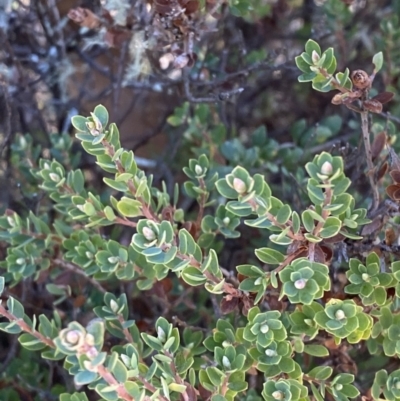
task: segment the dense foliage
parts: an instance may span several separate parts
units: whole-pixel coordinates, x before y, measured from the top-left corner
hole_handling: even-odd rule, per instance
[[[117,92],[130,85],[136,89],[176,93],[179,105],[167,116],[164,137],[152,145],[164,158],[139,157],[131,150],[105,105],[97,105],[92,112],[67,118],[56,88],[63,84],[56,72],[49,78],[47,69],[41,78],[55,109],[37,106],[35,88],[26,102],[36,104],[39,127],[20,124],[32,133],[20,133],[15,124],[16,110],[24,124],[27,116],[11,87],[15,65],[27,79],[40,73],[10,54],[19,47],[16,35],[6,39],[10,58],[3,66],[7,73],[2,100],[5,106],[3,178],[8,179],[0,205],[0,292],[1,338],[5,357],[1,364],[0,397],[3,401],[34,400],[88,401],[189,400],[231,401],[400,400],[400,283],[399,236],[400,166],[395,95],[398,91],[399,1],[376,2],[375,8],[361,1],[328,0],[320,3],[288,1],[171,2],[166,0],[154,3],[105,1],[93,8],[70,8],[68,18],[82,27],[72,37],[94,48],[108,46],[130,55],[127,69],[111,82]],[[300,20],[290,28],[296,37],[296,53],[268,50],[246,31],[296,18]],[[42,13],[45,8],[16,4],[4,31],[13,32],[17,19]],[[68,36],[60,24],[56,45],[67,61]],[[379,20],[370,30],[377,33],[372,41],[364,31],[357,31],[374,12]],[[48,133],[66,118],[70,119],[74,132]],[[257,87],[265,79],[273,88]],[[279,45],[292,38],[276,38]],[[274,87],[274,79],[287,86]],[[82,54],[94,55],[85,46]]]

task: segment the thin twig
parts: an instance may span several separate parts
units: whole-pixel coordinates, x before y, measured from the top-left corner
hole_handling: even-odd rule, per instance
[[[370,210],[370,212],[375,210],[379,204],[379,191],[377,186],[374,180],[374,176],[373,172],[374,166],[372,160],[372,156],[370,140],[369,132],[368,115],[368,111],[362,111],[361,114],[361,123],[363,138],[365,149],[366,156],[368,169],[369,170],[367,174],[370,182],[371,188],[373,192],[373,201]]]
[[[73,272],[83,277],[87,281],[91,283],[95,288],[104,294],[106,291],[101,285],[100,283],[91,277],[86,274],[79,266],[74,264],[75,263],[65,261],[65,260],[58,258],[57,258],[53,260],[53,263],[62,268]]]

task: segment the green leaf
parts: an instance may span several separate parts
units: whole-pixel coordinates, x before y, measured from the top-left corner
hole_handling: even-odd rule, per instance
[[[238,193],[232,188],[229,186],[226,180],[227,179],[219,179],[215,184],[217,189],[220,194],[226,198],[231,199],[235,199],[238,197]]]
[[[314,223],[314,219],[312,216],[312,215],[309,210],[304,210],[306,211],[303,211],[301,216],[303,224],[305,228],[308,232],[312,232],[313,231],[315,226]]]
[[[340,230],[342,225],[341,221],[338,218],[330,216],[326,220],[322,229],[319,234],[321,238],[330,238],[334,236],[339,233]]]
[[[328,366],[318,366],[320,367],[316,367],[309,372],[308,375],[309,376],[318,380],[326,380],[331,376],[333,372],[333,368],[332,368]]]
[[[255,253],[258,259],[260,259],[263,263],[272,264],[279,264],[283,262],[285,258],[285,256],[281,253],[280,252],[270,248],[261,248],[255,250]]]
[[[23,347],[31,351],[37,351],[46,348],[46,344],[42,343],[42,342],[32,335],[28,333],[25,333],[20,336],[19,336],[18,340]]]
[[[317,76],[317,73],[313,72],[308,72],[310,73],[305,73],[299,76],[298,79],[299,82],[310,82],[314,80]]]
[[[86,124],[87,120],[85,117],[77,115],[78,116],[73,116],[71,119],[71,123],[76,130],[82,132],[88,132],[88,130]],[[92,139],[93,139],[92,135],[91,138]]]
[[[207,369],[206,367],[206,372],[210,381],[213,385],[218,387],[219,386],[222,384],[224,376],[224,375],[225,374],[215,367],[208,367]]]
[[[295,62],[298,68],[304,73],[311,73],[310,66],[301,56],[297,56],[296,58],[295,56]],[[315,72],[314,74],[316,75]]]
[[[141,333],[141,336],[144,342],[151,348],[156,351],[161,352],[163,348],[163,346],[160,340],[157,338],[146,333]]]
[[[10,313],[14,315],[17,319],[23,319],[24,317],[24,308],[21,303],[14,298],[12,297],[10,297],[7,302],[7,305]]]
[[[98,378],[98,373],[85,370],[84,370],[75,375],[74,380],[75,384],[78,386],[80,386],[92,383],[94,381]]]
[[[182,279],[188,284],[192,286],[197,286],[202,285],[206,282],[207,278],[203,275],[201,271],[194,267],[190,266],[187,266],[182,272]]]
[[[118,201],[117,206],[118,211],[123,215],[126,217],[133,217],[142,216],[143,214],[141,210],[141,202],[138,201],[131,198],[126,197],[122,197],[120,201]]]
[[[314,396],[317,401],[324,401],[324,399],[319,391],[316,387],[311,381],[310,383],[312,392]]]
[[[327,348],[321,345],[305,345],[304,348],[304,352],[310,355],[318,357],[322,357],[329,356],[329,352]]]
[[[103,127],[104,128],[105,128],[108,122],[109,116],[107,109],[102,105],[97,105],[94,110],[94,114],[100,121]]]
[[[110,368],[111,373],[112,373],[117,380],[117,381],[121,383],[125,383],[127,381],[128,377],[128,373],[127,369],[123,363],[119,360],[116,360],[112,368]]]
[[[286,224],[286,223],[289,219],[292,211],[289,205],[284,205],[279,211],[276,216],[276,220],[277,220],[279,224]]]
[[[283,357],[279,363],[279,367],[284,373],[288,373],[292,372],[295,368],[295,364],[293,359],[286,357],[284,359]]]
[[[376,53],[373,57],[373,59],[372,61],[375,67],[374,70],[374,74],[375,74],[380,71],[383,65],[383,54],[382,52],[378,52],[380,53]]]
[[[104,177],[103,180],[108,186],[118,191],[122,192],[126,192],[128,191],[128,187],[126,183],[121,181],[117,181],[109,178]]]
[[[321,56],[321,49],[318,43],[311,39],[310,39],[306,42],[305,49],[307,53],[311,58],[313,51],[316,51],[319,56]]]
[[[300,220],[299,214],[295,211],[293,211],[292,214],[292,221],[293,233],[296,234],[299,232],[300,228],[301,221]]]

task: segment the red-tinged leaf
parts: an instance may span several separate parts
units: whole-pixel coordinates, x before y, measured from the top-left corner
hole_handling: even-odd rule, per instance
[[[398,201],[400,200],[400,186],[398,185],[389,185],[386,189],[386,191],[389,197],[391,197],[393,200]]]
[[[188,15],[196,12],[199,8],[199,1],[195,0],[190,0],[188,1],[184,0],[179,1],[179,2],[184,9],[185,7],[185,14]]]
[[[377,177],[377,181],[379,181],[386,175],[389,168],[389,166],[387,162],[385,162],[380,168],[376,176]]]
[[[198,386],[198,390],[200,395],[202,399],[206,400],[211,398],[212,393],[204,388],[200,383]]]
[[[400,171],[398,170],[391,170],[393,171],[389,171],[391,172],[389,173],[392,178],[393,179],[395,183],[400,183]]]
[[[320,248],[322,252],[323,252],[325,256],[324,255],[327,264],[329,265],[331,260],[333,256],[333,251],[331,247],[326,245],[317,245],[315,249]]]
[[[189,400],[196,400],[197,398],[197,394],[195,389],[189,383],[185,382],[186,387],[187,385],[185,393],[187,394]],[[184,399],[183,397],[182,399]]]
[[[394,170],[400,170],[400,159],[393,149],[394,148],[389,147],[389,163],[390,167]]]
[[[315,250],[314,261],[319,263],[326,264],[327,260],[326,261],[326,256],[323,250],[317,245],[315,248]]]
[[[390,229],[386,229],[385,234],[385,241],[386,245],[391,246],[394,244],[397,239],[397,235],[393,228],[388,228]]]
[[[372,144],[371,145],[371,149],[372,159],[374,160],[377,158],[384,148],[386,144],[387,138],[386,133],[382,130],[375,138]]]
[[[383,104],[387,103],[393,99],[394,95],[394,93],[390,92],[382,92],[372,98],[371,100],[374,100],[379,102],[382,104]]]
[[[368,236],[381,230],[383,224],[381,216],[379,216],[376,218],[370,223],[364,226],[361,231],[361,235],[366,236]]]
[[[346,238],[343,235],[339,233],[332,237],[324,239],[324,243],[327,244],[332,244],[341,242]]]
[[[235,310],[238,306],[239,301],[237,297],[233,297],[229,295],[226,295],[221,301],[220,305],[221,313],[223,314],[227,314]]]
[[[371,99],[363,101],[363,105],[364,109],[374,113],[381,113],[382,111],[382,105],[379,101]]]
[[[250,309],[254,306],[254,302],[251,298],[247,296],[243,296],[242,301],[243,305],[242,310],[242,314],[246,317]]]

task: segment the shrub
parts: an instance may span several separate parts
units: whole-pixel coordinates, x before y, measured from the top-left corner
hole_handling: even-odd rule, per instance
[[[376,141],[370,146],[368,112],[379,112],[392,95],[388,92],[368,98],[373,79],[383,65],[382,52],[374,56],[372,76],[363,71],[336,73],[336,59],[332,48],[323,52],[315,41],[310,40],[296,62],[301,71],[300,82],[312,82],[314,89],[321,91],[339,90],[331,102],[345,105],[360,114],[373,198],[368,212],[350,192],[351,180],[346,176],[343,158],[323,151],[304,166],[309,178],[304,179],[307,203],[299,210],[275,197],[263,174],[251,172],[252,162],[245,149],[238,147],[241,154],[251,166],[222,166],[204,151],[183,169],[187,179],[182,185],[187,196],[195,199],[198,205],[195,212],[185,212],[180,206],[180,187],[177,182],[171,195],[164,184],[161,189],[153,186],[153,177],[137,167],[134,152],[121,148],[118,127],[109,121],[107,109],[99,104],[88,117],[76,116],[71,120],[84,151],[95,157],[97,166],[104,172],[105,191],[96,190],[96,183],[89,189],[84,171],[77,169],[68,135],[57,138],[58,153],[53,153],[53,159],[38,159],[29,140],[21,136],[13,148],[14,164],[26,179],[27,191],[39,190],[46,195],[32,212],[25,214],[8,209],[0,219],[0,238],[8,244],[0,290],[7,301],[0,305],[0,313],[8,321],[0,323],[0,329],[15,336],[32,359],[38,354],[52,366],[63,367],[73,378],[79,393],[62,386],[51,389],[63,401],[85,401],[93,389],[103,400],[269,400],[346,400],[359,397],[400,400],[400,370],[394,368],[400,354],[400,323],[399,319],[400,269],[395,252],[383,252],[365,244],[364,238],[372,232],[379,234],[382,228],[375,216],[381,202],[380,186],[388,167],[386,163],[378,172],[373,163],[382,152]],[[231,240],[239,238],[242,234],[261,235],[262,246],[254,246],[255,256],[236,266],[237,274],[229,267],[223,267],[219,256]],[[58,307],[37,317],[34,308],[12,294],[18,285],[33,286],[44,282]],[[134,318],[139,301],[153,293],[159,295],[158,315],[153,327],[148,326],[144,313],[137,322]],[[79,293],[64,276],[77,275],[88,284],[81,292],[81,301],[70,296]],[[261,131],[254,132],[254,140],[266,152],[269,143]],[[348,261],[340,251],[348,243],[359,252]],[[396,182],[399,159],[393,154],[391,175]],[[228,141],[220,146],[227,153],[238,145]],[[85,321],[76,310],[81,308],[91,318]],[[374,380],[368,375],[371,364],[377,369]],[[31,157],[29,170],[24,163],[27,154]],[[45,366],[35,359],[29,366]],[[32,372],[20,372],[30,380]],[[345,271],[341,282],[336,276]]]

